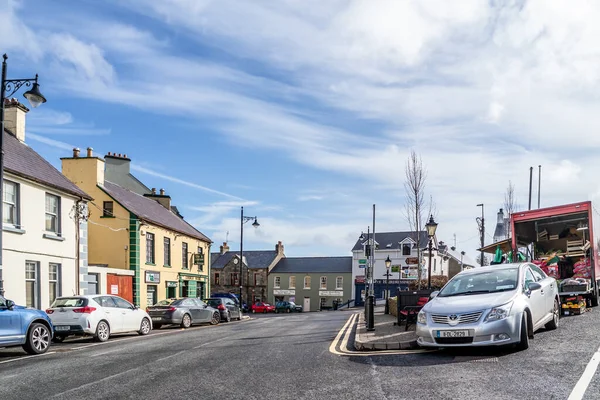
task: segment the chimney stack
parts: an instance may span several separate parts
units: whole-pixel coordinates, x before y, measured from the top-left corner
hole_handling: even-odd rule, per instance
[[[153,195],[154,194],[155,196],[156,192],[156,188],[152,188],[151,190]]]
[[[223,242],[223,245],[220,246],[220,254],[222,255],[229,251],[230,248],[229,247],[227,243],[228,242]]]
[[[278,242],[275,247],[275,249],[278,255],[283,255],[284,251],[284,247],[282,243],[282,241],[278,241]]]
[[[163,196],[165,195],[165,190],[161,188],[160,191],[160,195]]]
[[[79,158],[80,150],[79,148],[73,148],[73,158]]]
[[[92,147],[88,147],[87,150],[87,157],[89,158],[93,157],[93,149]]]
[[[497,216],[497,223],[504,223],[504,213],[502,208],[500,208],[498,213]]]
[[[13,99],[5,99],[4,127],[8,130],[21,142],[25,142],[25,133],[26,113],[30,110],[23,105],[16,99],[12,98]]]

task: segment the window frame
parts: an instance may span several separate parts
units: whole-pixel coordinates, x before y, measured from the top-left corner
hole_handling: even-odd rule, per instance
[[[322,290],[327,290],[327,277],[325,276],[321,276],[319,281],[320,283],[319,287],[321,291]]]
[[[62,265],[58,263],[48,263],[48,274],[49,300],[50,300],[49,304],[52,304],[56,298],[62,296]],[[52,273],[52,268],[56,266],[56,275],[55,279],[51,279]],[[51,287],[53,283],[55,285],[54,292],[55,296],[56,297],[52,298],[52,292]]]
[[[337,276],[336,279],[336,290],[340,290],[343,289],[343,276]],[[338,285],[338,281],[341,281],[341,284]]]
[[[312,276],[308,275],[304,277],[304,289],[311,289],[311,277]]]
[[[189,269],[189,258],[188,256],[189,252],[188,243],[186,242],[182,242],[182,269]]]
[[[156,265],[155,264],[155,237],[154,233],[146,232],[145,237],[146,235],[146,264]]]
[[[171,239],[168,237],[164,237],[163,240],[163,265],[166,266],[171,266]]]
[[[41,305],[40,290],[40,263],[36,261],[26,260],[25,277],[26,286],[25,288],[26,306],[40,309]],[[33,282],[33,298],[31,302],[27,299],[28,295],[27,282]],[[27,278],[28,267],[33,266],[35,275],[34,278]]]
[[[279,276],[275,276],[274,279],[274,288],[281,288],[281,277]]]
[[[102,217],[107,218],[114,218],[114,202],[112,201],[103,201],[103,213]],[[110,207],[106,207],[109,205],[110,205]]]
[[[219,272],[215,272],[214,279],[214,284],[216,285],[220,285],[220,274]]]
[[[410,256],[412,253],[412,244],[410,243],[403,243],[402,246],[402,255],[405,256]],[[408,249],[408,252],[405,251],[405,249]]]
[[[230,275],[230,282],[231,286],[239,286],[239,273],[235,272],[232,272]]]
[[[198,266],[198,270],[201,271],[205,270],[204,269],[204,264],[202,263],[201,262]],[[203,248],[200,246],[199,245],[197,249],[198,253],[199,254],[203,255]]]
[[[45,231],[51,233],[55,234],[57,236],[61,236],[61,197],[51,193],[45,192]],[[56,199],[56,213],[47,210],[48,202],[48,198],[52,198]],[[56,223],[55,230],[48,229],[48,216],[56,218]]]
[[[288,279],[288,283],[289,289],[296,289],[296,276],[290,276]]]
[[[20,183],[5,179],[3,182],[3,191],[2,208],[6,204],[13,207],[14,213],[12,222],[4,221],[6,217],[7,213],[3,210],[3,220],[1,224],[16,227],[20,227]],[[10,203],[5,201],[5,193],[6,195],[5,185],[14,185],[14,203]]]

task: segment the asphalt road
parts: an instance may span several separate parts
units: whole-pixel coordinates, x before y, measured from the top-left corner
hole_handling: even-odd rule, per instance
[[[538,333],[527,351],[517,353],[508,351],[473,351],[435,352],[412,354],[355,354],[351,350],[352,329],[340,332],[353,312],[330,312],[277,315],[254,315],[252,320],[188,329],[163,329],[145,337],[135,335],[121,336],[103,344],[96,344],[88,340],[70,341],[51,347],[51,352],[43,356],[27,357],[20,350],[0,349],[0,399],[182,399],[186,398],[209,399],[485,399],[567,399],[600,345],[600,337],[597,333],[600,322],[600,308],[584,315],[562,319],[559,331]],[[585,394],[585,399],[600,399],[600,373],[596,372]],[[350,340],[346,346],[342,336]]]

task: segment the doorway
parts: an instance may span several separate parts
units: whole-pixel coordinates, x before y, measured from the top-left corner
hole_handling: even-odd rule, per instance
[[[310,297],[306,297],[304,298],[303,307],[303,311],[309,312],[310,310]]]

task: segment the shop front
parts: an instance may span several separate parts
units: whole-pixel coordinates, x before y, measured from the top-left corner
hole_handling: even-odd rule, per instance
[[[203,299],[208,297],[209,279],[207,275],[197,274],[183,273],[179,273],[178,280],[180,297],[186,297],[199,298]]]
[[[285,301],[296,302],[296,291],[293,289],[274,289],[273,292],[274,298],[274,302]]]
[[[416,279],[389,279],[389,281],[385,279],[375,279],[373,283],[373,287],[375,299],[381,299],[385,298],[386,290],[388,291],[390,297],[393,297],[398,290],[404,291],[409,289],[410,282]],[[364,305],[365,298],[367,291],[367,284],[364,276],[356,276],[354,281],[355,289],[355,305],[357,306]]]

